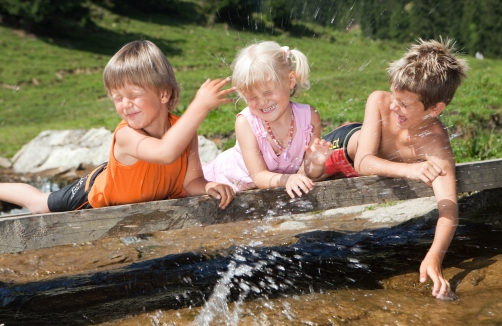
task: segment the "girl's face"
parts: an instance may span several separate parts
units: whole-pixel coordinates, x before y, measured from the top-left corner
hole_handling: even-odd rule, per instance
[[[296,82],[294,71],[290,75],[289,81],[281,84],[276,84],[272,81],[267,82],[265,85],[260,85],[254,88],[254,90],[250,92],[242,94],[244,99],[252,113],[263,120],[270,121],[268,122],[274,121],[281,117],[286,111],[290,109],[290,93]]]
[[[151,125],[160,115],[162,110],[167,111],[166,104],[169,99],[169,94],[163,93],[159,95],[155,91],[130,84],[126,84],[123,88],[110,91],[111,97],[117,112],[122,119],[127,122],[130,127],[134,129],[144,129]]]

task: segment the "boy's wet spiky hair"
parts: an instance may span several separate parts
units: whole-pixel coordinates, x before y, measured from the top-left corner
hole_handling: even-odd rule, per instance
[[[399,91],[406,91],[417,93],[424,105],[425,109],[429,108],[440,102],[444,102],[447,106],[450,103],[456,91],[463,79],[467,77],[468,66],[466,60],[458,58],[455,53],[455,42],[448,38],[444,40],[440,37],[440,41],[433,40],[425,41],[418,38],[418,44],[412,45],[401,59],[391,63],[388,69],[388,73],[392,87]]]

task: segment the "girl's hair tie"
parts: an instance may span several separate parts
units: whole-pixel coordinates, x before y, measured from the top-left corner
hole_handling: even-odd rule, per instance
[[[291,52],[288,46],[282,46],[281,48],[282,50],[285,54],[286,59],[289,59],[290,57]]]

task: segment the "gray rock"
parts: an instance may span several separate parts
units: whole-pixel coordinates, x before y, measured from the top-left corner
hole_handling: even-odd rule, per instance
[[[221,153],[221,150],[219,150],[216,144],[210,140],[209,140],[203,136],[198,136],[199,155],[200,157],[201,164],[203,165],[212,160],[219,154]]]
[[[56,171],[63,172],[73,169],[77,169],[81,164],[88,164],[96,166],[103,162],[108,160],[112,136],[111,132],[102,127],[88,130],[57,130],[43,131],[34,139],[23,147],[13,158],[13,167],[15,172],[20,173],[35,173],[55,169]]]
[[[9,159],[2,157],[0,157],[0,167],[3,168],[10,168],[12,165],[11,161]]]

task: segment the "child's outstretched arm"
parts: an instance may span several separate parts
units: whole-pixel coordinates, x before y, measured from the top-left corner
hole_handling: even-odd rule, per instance
[[[235,129],[236,135],[246,167],[255,185],[260,189],[279,187],[285,187],[291,198],[295,198],[295,194],[300,197],[302,192],[307,193],[314,188],[314,182],[305,175],[299,173],[293,174],[283,174],[269,171],[267,166],[263,159],[262,155],[254,134],[247,120],[244,116],[240,115],[236,118]]]
[[[233,88],[222,90],[224,86],[228,84],[231,79],[227,78],[223,80],[219,79],[213,80],[208,79],[200,88],[197,92],[194,99],[190,104],[185,112],[176,123],[172,126],[162,135],[158,138],[153,135],[148,135],[142,130],[136,130],[129,127],[122,128],[117,131],[115,154],[118,156],[130,156],[135,159],[160,164],[168,164],[173,162],[178,158],[188,145],[202,122],[209,112],[222,104],[232,102],[232,99],[225,97],[234,91]],[[119,161],[123,162],[117,157]]]
[[[192,138],[190,153],[183,187],[189,196],[205,195],[206,194],[220,200],[219,207],[223,209],[228,206],[235,196],[235,192],[233,188],[227,185],[214,182],[209,182],[204,179],[203,172],[198,152],[198,140],[197,135]]]
[[[439,215],[433,242],[426,256],[422,262],[420,268],[420,282],[425,282],[429,276],[434,284],[432,295],[440,299],[456,299],[455,294],[451,291],[449,282],[445,280],[442,274],[441,267],[443,259],[453,237],[458,223],[458,211],[455,174],[455,164],[453,154],[450,149],[449,144],[435,152],[430,151],[432,155],[427,159],[434,162],[447,173],[443,176],[438,177],[431,183],[438,206],[438,211]]]

